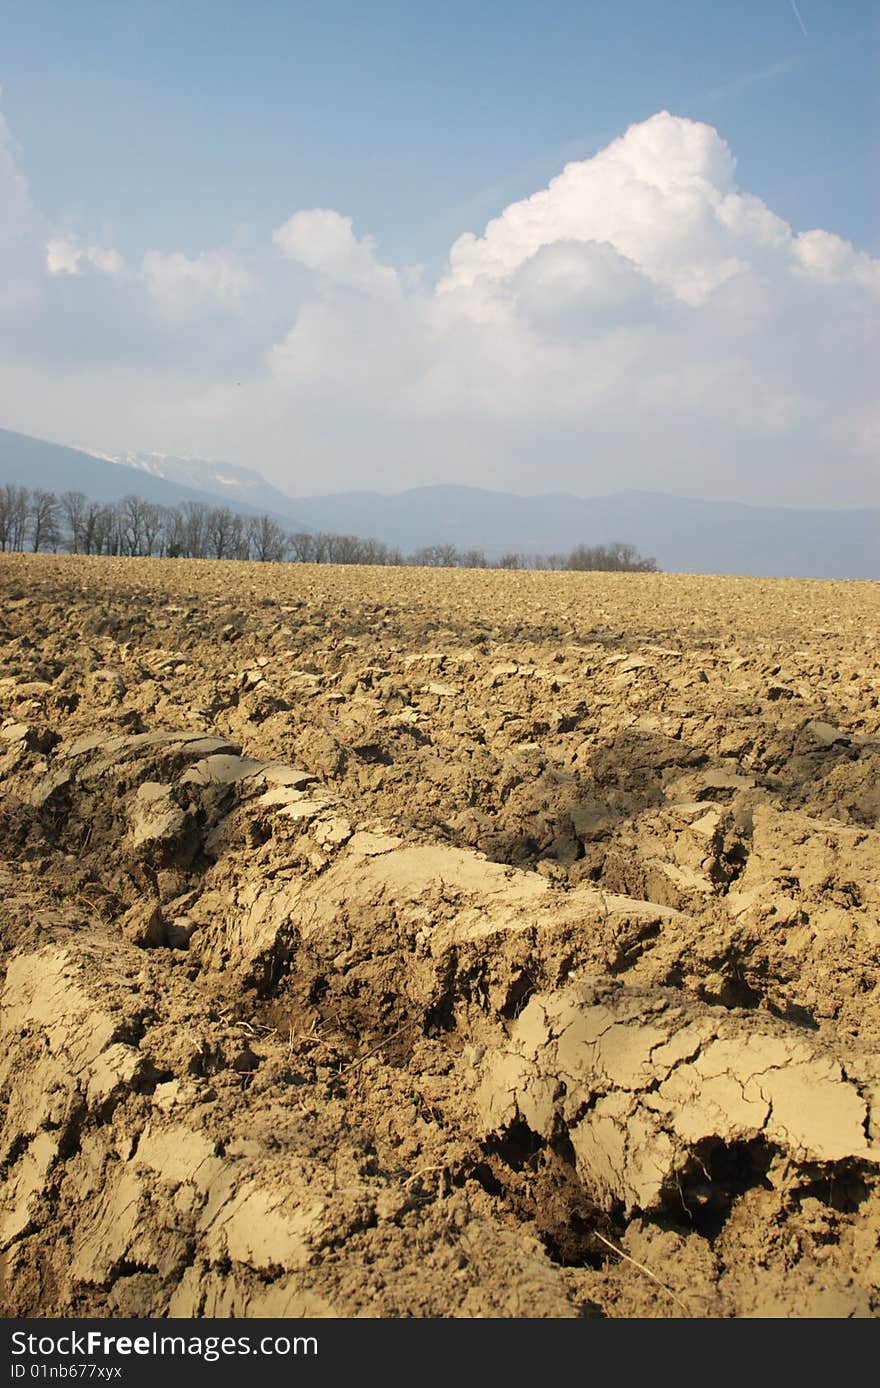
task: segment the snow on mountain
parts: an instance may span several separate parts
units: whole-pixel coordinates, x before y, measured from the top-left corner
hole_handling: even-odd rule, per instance
[[[294,515],[290,498],[273,486],[254,469],[230,463],[193,456],[173,456],[154,452],[130,451],[115,455],[103,454],[93,450],[88,450],[95,456],[124,467],[131,468],[169,482],[215,496],[233,504],[240,503],[246,506],[282,515]]]

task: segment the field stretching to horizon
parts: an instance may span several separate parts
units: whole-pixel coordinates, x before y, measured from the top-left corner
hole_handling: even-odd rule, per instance
[[[880,584],[866,582],[5,554],[0,556],[0,1307],[6,1317],[864,1317],[880,1311]]]

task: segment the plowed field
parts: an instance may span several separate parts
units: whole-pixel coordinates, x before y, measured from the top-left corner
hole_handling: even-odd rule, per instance
[[[0,555],[0,1295],[6,1316],[630,1317],[873,1316],[880,1310],[880,586],[867,583],[332,567]]]

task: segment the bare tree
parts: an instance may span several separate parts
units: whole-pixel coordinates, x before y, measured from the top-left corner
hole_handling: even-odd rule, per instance
[[[32,544],[32,552],[37,553],[43,546],[57,547],[59,540],[59,505],[57,496],[53,492],[37,489],[31,495],[28,512],[30,523],[30,536]]]
[[[261,562],[283,562],[287,548],[288,537],[284,529],[267,515],[251,519],[248,529],[251,556]]]
[[[210,508],[206,520],[206,528],[207,552],[209,556],[218,559],[230,558],[234,556],[234,513],[227,507]]]
[[[360,558],[358,562],[365,564],[387,566],[400,566],[404,561],[400,550],[375,539],[360,540]]]
[[[134,494],[125,496],[118,505],[117,509],[122,552],[131,556],[140,555],[143,551],[143,535],[145,502]]]
[[[289,555],[294,562],[304,563],[315,562],[316,545],[314,536],[307,532],[297,532],[289,535]]]
[[[83,552],[83,529],[86,512],[88,505],[88,500],[84,493],[77,491],[65,491],[60,498],[60,507],[69,530],[69,542],[71,551],[75,554]]]
[[[87,555],[100,552],[97,539],[97,534],[102,508],[98,503],[88,502],[84,510],[81,526],[80,535],[81,552]]]
[[[203,558],[207,556],[209,508],[202,502],[186,502],[182,508],[183,514],[182,539],[183,547],[181,552],[184,557]]]
[[[164,519],[164,553],[169,557],[175,558],[184,556],[185,548],[184,520],[179,507],[166,508]]]
[[[240,513],[234,512],[232,518],[232,522],[230,530],[230,557],[239,560],[247,560],[249,549],[245,519]]]
[[[339,564],[355,564],[363,562],[364,544],[358,537],[351,535],[333,535],[328,538],[328,562]]]
[[[566,565],[568,569],[579,571],[629,572],[657,572],[657,564],[655,558],[641,556],[633,545],[617,542],[589,547],[584,545],[579,546],[569,555]]]
[[[92,536],[92,552],[99,555],[114,555],[120,553],[120,540],[118,519],[115,507],[109,504],[105,504],[97,507],[93,517]]]
[[[323,532],[318,532],[313,537],[314,544],[312,562],[319,563],[323,563],[330,562],[329,553],[333,536]]]
[[[165,523],[165,508],[155,503],[144,503],[141,519],[142,523],[143,546],[141,552],[150,558],[157,550],[161,552],[163,535]]]
[[[15,489],[16,493],[15,502],[12,514],[12,548],[18,551],[24,551],[28,530],[30,503],[30,491],[25,487],[19,487]]]
[[[409,562],[414,565],[422,567],[452,567],[457,565],[459,561],[458,549],[453,545],[446,543],[440,543],[422,547],[411,555]]]
[[[8,482],[0,491],[0,547],[1,551],[23,549],[26,536],[30,495],[28,489]]]
[[[488,560],[483,550],[471,549],[460,554],[458,562],[460,567],[471,569],[480,569],[489,567]]]

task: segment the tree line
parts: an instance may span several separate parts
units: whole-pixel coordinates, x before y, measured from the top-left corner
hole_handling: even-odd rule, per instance
[[[400,549],[377,540],[339,534],[288,531],[269,515],[248,517],[228,507],[192,501],[171,507],[146,501],[132,494],[115,503],[97,503],[78,491],[54,492],[6,483],[0,490],[0,551],[65,552],[87,555],[253,560],[263,562],[324,563],[438,567],[657,572],[656,560],[642,556],[632,545],[617,542],[589,547],[582,544],[568,554],[530,555],[510,552],[492,563],[481,549],[461,551],[452,544],[434,544],[405,555]]]

